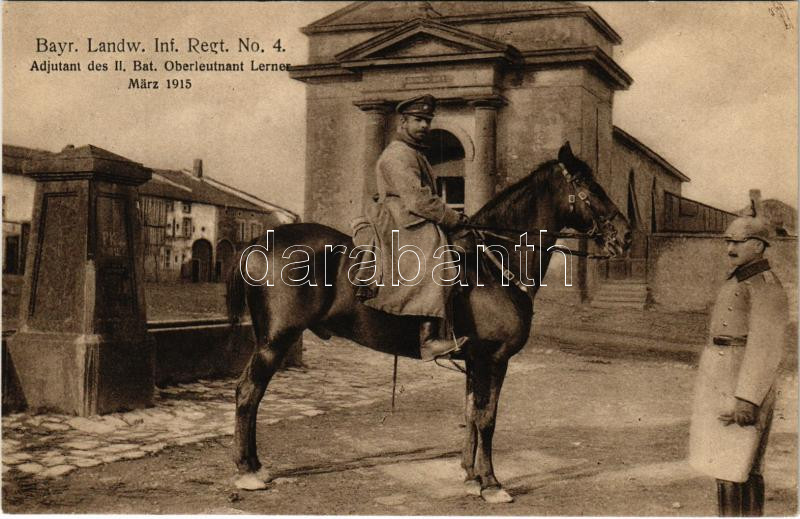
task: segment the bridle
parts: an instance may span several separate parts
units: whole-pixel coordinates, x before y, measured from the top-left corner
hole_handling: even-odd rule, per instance
[[[548,233],[556,238],[588,238],[595,239],[598,235],[603,236],[607,240],[615,240],[617,232],[612,223],[615,218],[622,215],[617,208],[608,216],[601,215],[591,203],[589,194],[592,192],[580,181],[579,175],[570,174],[566,167],[562,162],[556,164],[572,193],[567,196],[571,214],[575,212],[575,206],[578,200],[585,204],[591,216],[592,222],[591,228],[586,233]],[[516,243],[520,235],[525,234],[528,230],[477,225],[468,223],[463,226],[484,235],[493,237],[505,241]],[[576,251],[569,251],[574,255],[588,257],[592,259],[609,259],[612,255],[593,255]],[[511,236],[512,232],[518,236]]]
[[[571,214],[575,212],[575,206],[579,200],[585,204],[591,216],[593,226],[585,233],[552,233],[555,238],[590,238],[595,239],[598,235],[603,236],[605,241],[614,240],[618,234],[611,221],[622,213],[616,208],[609,216],[602,216],[591,203],[589,194],[592,192],[580,181],[579,175],[571,175],[563,163],[558,161],[557,165],[572,193],[567,196]],[[512,236],[508,233],[524,234],[528,232],[523,230],[465,224],[464,227],[471,229],[479,242],[485,242],[487,237],[491,237],[511,243],[516,243],[520,236]],[[497,268],[501,275],[523,292],[528,293],[527,287],[486,248],[483,248],[484,256]],[[566,247],[554,245],[557,250],[564,253],[589,259],[608,259],[615,256],[611,254],[592,254],[582,251],[573,251]]]
[[[588,209],[592,219],[592,226],[585,234],[586,237],[595,239],[598,235],[604,236],[605,240],[612,240],[616,238],[617,232],[612,223],[615,218],[621,214],[617,208],[608,216],[600,215],[590,201],[589,191],[579,179],[579,176],[570,174],[566,167],[562,162],[556,163],[573,194],[568,194],[568,201],[570,209],[570,213],[574,213],[577,199],[583,202]]]

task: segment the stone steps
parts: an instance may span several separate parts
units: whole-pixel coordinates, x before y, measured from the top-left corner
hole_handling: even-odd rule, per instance
[[[598,308],[610,309],[627,308],[633,309],[644,310],[645,308],[645,303],[634,302],[628,301],[600,301],[596,299],[589,304],[593,307]]]
[[[643,310],[647,302],[647,284],[637,280],[620,280],[622,281],[607,282],[601,285],[591,303],[591,306],[597,308],[626,308]]]

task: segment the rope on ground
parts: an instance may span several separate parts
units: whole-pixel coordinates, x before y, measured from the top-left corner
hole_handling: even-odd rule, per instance
[[[394,355],[394,359],[393,376],[392,389],[391,410],[392,415],[395,410],[395,401],[396,389],[397,377],[398,359],[398,355]]]
[[[466,375],[466,370],[451,359],[447,359],[455,368],[439,363],[440,358],[435,358],[434,363],[438,366],[448,370],[460,372]]]

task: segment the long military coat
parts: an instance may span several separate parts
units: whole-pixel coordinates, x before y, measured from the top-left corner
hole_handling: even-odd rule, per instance
[[[384,286],[380,287],[376,297],[365,302],[369,306],[392,314],[426,316],[443,318],[445,314],[445,305],[449,288],[434,281],[434,273],[439,280],[452,277],[453,271],[442,272],[441,268],[434,272],[435,266],[450,260],[451,256],[446,251],[438,258],[433,257],[438,248],[448,243],[442,228],[449,229],[459,222],[459,213],[447,207],[444,202],[436,193],[430,165],[418,146],[400,133],[383,152],[376,164],[378,199],[376,210],[378,214],[377,220],[382,223],[376,226],[382,239],[381,260],[383,271],[382,281]],[[396,230],[394,253],[392,253],[392,230]],[[418,263],[417,254],[421,257]]]
[[[764,259],[738,268],[722,286],[711,314],[709,340],[702,354],[699,366],[690,432],[689,463],[697,470],[718,479],[736,482],[745,482],[751,472],[759,474],[774,407],[774,384],[784,352],[784,337],[788,305],[783,287]],[[760,406],[755,426],[724,425],[719,419],[719,415],[732,413],[737,397]],[[743,345],[722,346],[712,343],[714,337],[746,338]]]

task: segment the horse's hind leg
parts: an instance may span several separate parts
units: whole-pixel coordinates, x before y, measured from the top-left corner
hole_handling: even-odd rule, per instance
[[[475,462],[475,471],[481,482],[481,495],[486,501],[494,503],[511,502],[512,498],[502,487],[494,475],[492,456],[492,443],[496,420],[497,409],[500,393],[507,369],[507,361],[495,361],[475,367],[474,387],[475,423],[477,430],[477,454]]]
[[[240,474],[236,482],[236,487],[247,490],[256,490],[265,488],[268,475],[258,474],[261,464],[258,458],[256,439],[256,424],[258,407],[272,377],[280,365],[287,350],[300,335],[298,333],[285,334],[281,337],[257,348],[251,357],[238,382],[236,392],[236,412],[234,437],[235,461]]]

